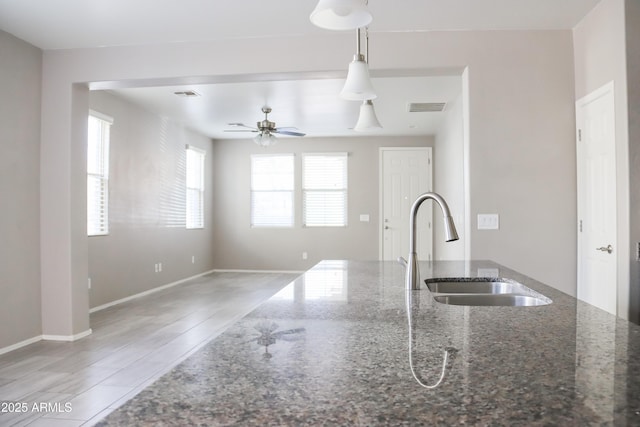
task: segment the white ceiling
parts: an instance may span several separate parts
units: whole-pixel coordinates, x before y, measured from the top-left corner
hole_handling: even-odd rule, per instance
[[[155,44],[235,38],[319,34],[326,30],[314,27],[307,18],[318,0],[45,0],[0,0],[0,28],[43,49],[59,49],[106,46]],[[369,7],[374,17],[370,28],[372,32],[447,30],[525,29],[569,29],[574,27],[600,0],[369,0]]]
[[[361,134],[351,130],[357,121],[360,103],[340,99],[338,95],[344,83],[344,79],[321,79],[231,83],[200,85],[122,89],[110,91],[156,113],[170,118],[214,139],[252,138],[252,133],[228,133],[223,131],[236,128],[227,125],[233,122],[240,122],[250,126],[256,126],[256,122],[265,119],[260,107],[268,104],[273,110],[268,119],[280,127],[296,127],[310,137],[356,136]],[[377,115],[384,129],[375,131],[375,135],[433,135],[447,112],[411,113],[407,112],[407,102],[454,102],[461,92],[461,80],[459,76],[418,77],[395,77],[373,78],[373,84],[379,97],[374,102]],[[178,97],[173,92],[186,90],[193,90],[201,96],[195,97]]]
[[[94,48],[104,46],[143,45],[242,38],[321,34],[326,31],[313,26],[307,19],[318,0],[18,0],[0,0],[0,28],[42,49]],[[340,100],[337,95],[342,87],[342,78],[315,80],[265,81],[225,83],[192,86],[120,89],[113,92],[143,106],[149,110],[177,121],[213,138],[247,137],[253,134],[223,132],[230,122],[242,122],[251,126],[263,118],[260,107],[267,104],[274,109],[269,118],[280,126],[294,126],[311,136],[339,136],[358,135],[352,129],[357,119],[359,103]],[[598,0],[369,0],[369,8],[374,17],[369,32],[452,30],[571,29],[600,1]],[[407,102],[452,102],[461,93],[460,77],[398,77],[382,77],[373,79],[379,98],[373,102],[386,135],[423,135],[433,133],[445,113],[407,113]],[[179,98],[172,92],[190,89],[202,95],[196,98]]]

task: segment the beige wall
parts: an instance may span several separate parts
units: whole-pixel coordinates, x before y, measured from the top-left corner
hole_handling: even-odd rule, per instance
[[[570,31],[511,32],[482,32],[476,40],[464,43],[465,49],[474,49],[474,53],[466,52],[469,68],[469,169],[471,230],[469,234],[471,259],[492,259],[572,295],[576,293],[576,179],[572,42]],[[500,230],[477,230],[477,214],[496,213],[500,215]]]
[[[0,31],[0,126],[0,194],[3,199],[0,214],[0,301],[0,349],[7,346],[41,335],[42,329],[40,309],[40,205],[39,201],[40,149],[40,112],[42,51],[4,32]]]
[[[460,239],[454,242],[444,242],[439,236],[444,236],[444,224],[440,221],[434,221],[434,260],[458,260],[465,259],[464,249],[468,231],[465,228],[465,214],[464,147],[463,98],[461,94],[455,101],[447,105],[445,118],[435,137],[434,160],[433,164],[434,174],[434,191],[442,195],[446,200],[453,215]]]
[[[501,230],[489,233],[470,230],[470,257],[492,259],[569,293],[575,294],[576,237],[573,61],[571,31],[500,31],[472,32],[446,32],[373,34],[370,48],[378,70],[394,71],[468,68],[469,112],[469,214],[473,219],[477,213],[500,213]],[[82,175],[80,167],[70,159],[83,148],[80,129],[85,119],[73,106],[82,102],[82,92],[74,83],[101,82],[99,86],[221,81],[225,79],[258,79],[266,74],[292,75],[310,72],[344,70],[353,53],[350,35],[339,33],[324,33],[316,36],[186,43],[167,45],[48,51],[44,53],[42,127],[42,153],[47,162],[41,167],[42,249],[43,294],[60,296],[66,304],[55,305],[43,297],[43,322],[63,336],[86,330],[88,302],[83,305],[88,270],[80,255],[87,244],[82,235],[82,213],[73,210],[86,193],[73,185],[70,177],[78,178]]]
[[[378,258],[380,220],[379,215],[378,167],[380,147],[400,147],[433,146],[433,139],[421,137],[365,137],[348,138],[309,138],[281,139],[277,145],[265,149],[256,145],[250,140],[215,140],[214,145],[214,164],[215,246],[215,268],[227,269],[305,270],[324,259],[339,259],[370,260]],[[348,225],[344,227],[312,228],[302,227],[301,162],[301,154],[309,152],[348,152]],[[250,228],[250,155],[265,153],[295,153],[295,226],[291,228]],[[369,214],[370,222],[360,222],[360,214]],[[302,260],[302,252],[307,252],[308,260]]]
[[[629,149],[626,54],[625,41],[625,0],[603,0],[594,9],[573,31],[575,66],[575,83],[576,101],[611,81],[614,81],[616,150],[617,207],[618,277],[618,313],[625,318],[629,305],[629,258],[630,254],[629,225]]]
[[[182,126],[155,115],[103,91],[90,92],[90,108],[113,118],[110,146],[109,236],[90,236],[88,250],[88,270],[92,285],[89,295],[92,308],[163,285],[213,269],[213,188],[212,177],[214,161],[210,139],[186,129]],[[185,193],[186,143],[206,150],[205,203],[205,229],[189,230],[185,229]],[[162,272],[156,272],[154,266],[162,262]]]

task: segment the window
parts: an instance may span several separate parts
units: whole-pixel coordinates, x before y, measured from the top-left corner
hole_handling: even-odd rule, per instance
[[[294,223],[293,209],[294,191],[294,154],[281,154],[277,155],[251,155],[251,227],[292,227]]]
[[[88,122],[87,168],[87,232],[89,236],[107,235],[109,231],[108,214],[109,170],[109,151],[110,129],[114,119],[96,112],[90,111]]]
[[[303,155],[303,210],[304,226],[311,227],[339,227],[347,225],[347,153],[313,153]]]
[[[186,229],[199,229],[204,228],[204,185],[205,151],[195,147],[187,145],[186,150]]]

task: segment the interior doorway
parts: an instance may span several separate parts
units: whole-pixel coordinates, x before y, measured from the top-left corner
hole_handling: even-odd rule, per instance
[[[617,261],[619,249],[617,242],[616,157],[615,115],[614,108],[614,86],[612,82],[576,101],[577,149],[578,208],[578,272],[577,295],[579,299],[614,314],[617,314],[618,291],[617,280]]]
[[[409,250],[409,216],[411,206],[416,198],[421,194],[432,190],[432,147],[390,148],[382,147],[380,151],[380,217],[382,222],[380,229],[380,260],[395,260],[401,256],[406,258]],[[420,260],[429,261],[433,259],[432,227],[432,207],[422,206],[418,216],[417,239],[417,252]]]

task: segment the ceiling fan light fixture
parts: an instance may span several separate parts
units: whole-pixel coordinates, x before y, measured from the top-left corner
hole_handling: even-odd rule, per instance
[[[370,79],[368,63],[364,61],[364,55],[356,54],[353,61],[349,65],[347,78],[344,86],[340,94],[341,99],[356,101],[364,101],[377,98],[377,96]]]
[[[265,147],[274,145],[278,142],[276,137],[274,135],[269,132],[265,131],[262,131],[258,133],[258,134],[254,139],[254,141],[257,145]]]
[[[351,30],[369,25],[373,18],[367,7],[365,0],[320,0],[310,16],[310,21],[315,25],[321,28],[331,30]]]
[[[358,120],[353,130],[360,132],[364,132],[379,129],[383,129],[376,115],[373,104],[371,100],[365,100],[360,107],[360,111]]]

